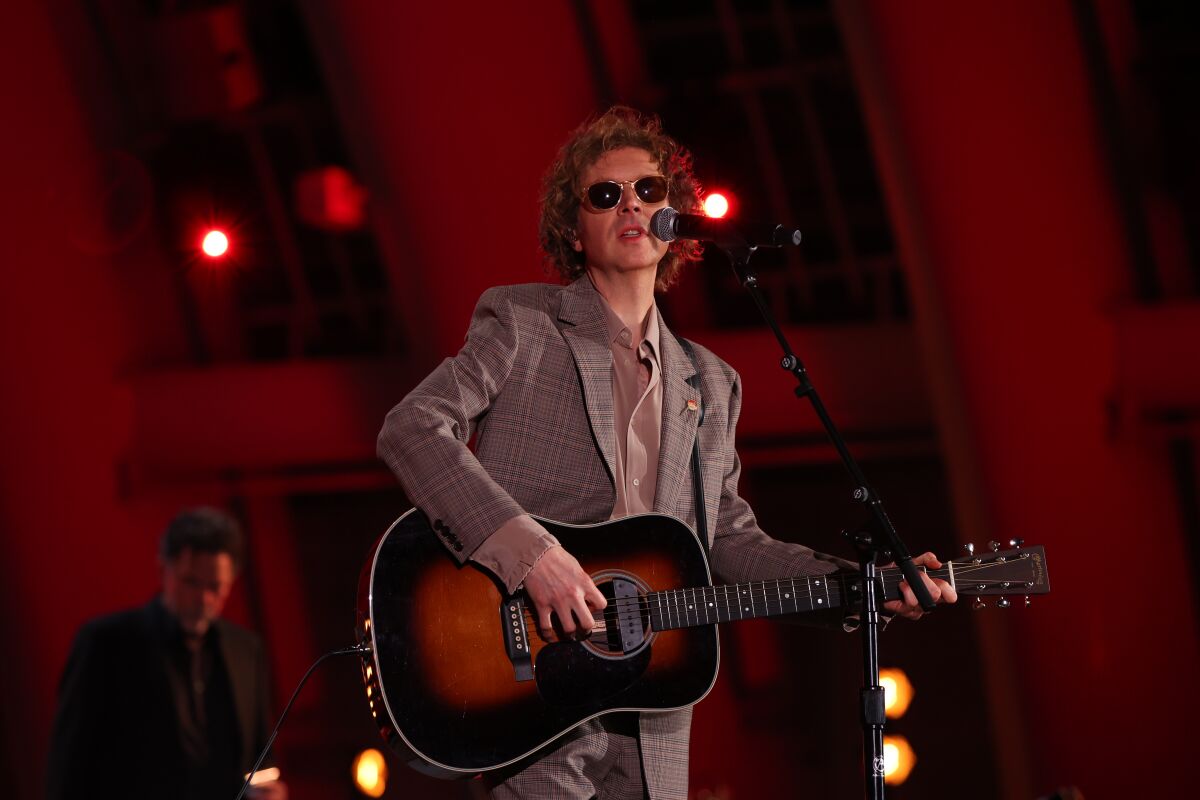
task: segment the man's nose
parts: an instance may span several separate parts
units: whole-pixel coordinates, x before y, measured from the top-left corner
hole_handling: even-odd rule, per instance
[[[622,189],[621,200],[619,206],[619,211],[639,211],[642,205],[641,200],[634,187],[633,183],[627,183],[622,185]]]

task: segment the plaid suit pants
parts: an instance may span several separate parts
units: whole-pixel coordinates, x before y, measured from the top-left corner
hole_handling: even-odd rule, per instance
[[[590,721],[568,735],[565,740],[530,763],[519,765],[516,772],[504,772],[491,781],[490,794],[491,800],[523,800],[529,798],[557,800],[644,800],[647,796],[641,765],[641,756],[637,733],[637,714],[621,713]]]

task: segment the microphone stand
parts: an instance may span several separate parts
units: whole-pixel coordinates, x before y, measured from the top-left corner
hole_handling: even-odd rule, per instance
[[[867,482],[865,476],[830,417],[803,364],[795,354],[765,301],[749,262],[757,247],[723,240],[715,244],[728,256],[739,281],[750,295],[785,353],[779,365],[794,375],[799,385],[794,390],[797,397],[809,400],[850,475],[854,486],[852,496],[855,501],[866,506],[871,518],[861,529],[853,533],[847,532],[859,556],[862,593],[861,632],[863,651],[864,685],[861,691],[861,722],[863,730],[866,797],[875,800],[884,799],[884,770],[883,733],[885,718],[884,690],[879,683],[879,653],[878,634],[880,626],[876,560],[881,553],[889,552],[924,610],[931,611],[935,606],[906,547],[900,539],[879,497]]]

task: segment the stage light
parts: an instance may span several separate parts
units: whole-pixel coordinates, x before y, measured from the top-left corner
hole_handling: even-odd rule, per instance
[[[884,735],[885,783],[889,785],[898,785],[903,783],[907,778],[915,765],[916,760],[915,753],[904,736]]]
[[[356,786],[361,793],[369,797],[376,798],[381,797],[386,790],[387,774],[387,765],[383,755],[379,750],[372,748],[360,752],[354,760],[352,767],[352,772]]]
[[[367,192],[347,169],[336,166],[309,169],[294,178],[293,189],[296,213],[303,222],[319,229],[337,232],[360,230],[365,227],[367,220],[366,210]]]
[[[903,671],[896,668],[880,669],[880,685],[884,688],[885,696],[885,713],[888,718],[899,718],[904,714],[910,704],[915,693],[913,686]]]
[[[219,258],[227,254],[229,246],[229,240],[225,233],[218,229],[211,229],[205,233],[202,241],[201,248],[204,253],[211,258]]]
[[[708,217],[719,218],[724,217],[728,212],[730,204],[726,196],[720,193],[714,192],[708,195],[704,200],[704,207],[705,213]]]

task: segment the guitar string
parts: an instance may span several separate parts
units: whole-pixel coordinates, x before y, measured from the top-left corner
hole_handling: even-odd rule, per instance
[[[657,593],[656,597],[624,598],[617,609],[611,603],[599,616],[593,615],[593,622],[617,623],[621,608],[627,609],[636,602],[639,613],[658,614],[660,620],[698,618],[702,612],[706,616],[726,612],[728,619],[745,618],[744,605],[749,600],[739,597],[721,597],[712,593],[700,603],[696,597],[666,597],[666,593]],[[794,606],[791,613],[801,610],[796,606],[806,597],[803,591],[789,592],[778,590],[772,596],[765,587],[760,590],[755,590],[750,617],[758,616],[759,607],[768,610],[771,605],[781,607],[780,613],[789,613],[781,608],[784,603]],[[807,594],[810,607],[817,607],[811,598],[828,599],[829,607],[841,606],[841,592],[836,588],[827,593],[819,589]],[[527,622],[537,626],[537,619],[532,610],[526,607],[522,609]]]
[[[621,609],[636,603],[640,610],[655,611],[662,609],[670,616],[691,617],[696,610],[694,606],[699,599],[703,597],[707,608],[719,611],[729,611],[735,604],[729,599],[726,586],[736,587],[739,608],[745,600],[740,596],[750,591],[752,605],[790,602],[794,607],[799,600],[827,594],[825,590],[810,585],[807,592],[799,590],[788,591],[793,579],[783,579],[722,586],[668,590],[630,598],[617,598],[610,602],[604,611],[603,621],[616,618]],[[880,575],[887,589],[898,584],[903,577],[895,573]],[[959,572],[966,573],[986,568],[989,564],[965,565]],[[837,582],[831,582],[831,591],[840,603],[840,589]],[[931,577],[940,577],[941,570],[930,570]],[[720,602],[716,605],[708,604],[708,597]],[[1015,594],[1027,587],[1017,586]],[[711,612],[702,607],[706,614]],[[739,617],[745,615],[739,610]],[[597,622],[603,619],[593,617]]]
[[[837,584],[847,575],[840,575],[837,581],[827,583],[827,590],[812,585],[811,580],[821,576],[803,576],[796,579],[776,579],[737,584],[667,590],[628,598],[617,598],[611,601],[600,617],[593,616],[593,621],[607,623],[618,619],[621,609],[636,603],[639,610],[648,614],[658,612],[661,621],[667,621],[672,617],[689,620],[703,612],[707,618],[711,614],[725,612],[730,620],[745,619],[745,599],[741,596],[748,590],[751,594],[751,617],[776,615],[769,613],[760,615],[755,607],[761,605],[768,613],[771,603],[780,606],[780,613],[796,613],[800,601],[808,598],[810,607],[816,610],[811,598],[829,595],[830,607],[841,606],[841,590]],[[897,568],[889,568],[879,574],[886,589],[898,584],[903,578]],[[960,575],[996,566],[996,562],[985,562],[978,564],[960,564],[956,570]],[[527,622],[537,625],[536,617],[527,606],[522,606]],[[950,574],[948,569],[926,570],[932,578]],[[794,587],[793,580],[810,581],[807,592]],[[728,596],[727,589],[735,586],[737,600],[735,604]],[[1019,594],[1028,587],[1016,586],[1013,594]],[[704,605],[697,609],[698,595],[704,598]],[[782,608],[785,602],[793,606],[791,612]],[[707,620],[702,624],[713,624]],[[711,592],[706,598],[704,592]],[[732,615],[735,608],[737,616]]]
[[[657,611],[662,627],[651,626],[652,630],[661,631],[745,619],[746,600],[740,597],[735,605],[732,598],[710,595],[714,602],[696,609],[694,597],[686,609],[680,603],[687,603],[689,598],[675,598],[667,604],[662,603],[664,592],[655,598],[657,607],[651,607],[649,598],[621,598],[622,602],[640,602],[639,607],[649,615]],[[777,593],[773,595],[768,594],[768,582],[763,580],[761,589],[755,591],[755,602],[750,608],[750,618],[758,618],[799,612],[799,601],[805,596],[802,592],[791,593],[782,591],[787,587],[773,587]],[[594,627],[585,638],[599,645],[609,643],[609,631],[604,627]],[[841,606],[841,591],[835,588],[828,594],[831,608]],[[602,618],[593,617],[593,621],[607,623],[617,615],[606,611]],[[810,598],[827,593],[818,590],[808,593],[810,610],[817,610]],[[524,609],[528,621],[536,626],[536,620],[529,609]],[[671,624],[674,620],[684,620],[687,624],[678,626]],[[779,612],[772,611],[770,605],[778,605]],[[670,590],[675,594],[682,594],[684,590]],[[792,610],[785,609],[785,603],[793,605]],[[705,621],[700,621],[699,616],[702,611],[705,617]],[[716,620],[708,619],[713,614],[718,615]],[[724,620],[720,616],[723,611],[726,615]],[[763,613],[756,606],[762,606]],[[753,583],[744,585],[754,587]]]
[[[707,591],[727,591],[729,587],[740,592],[744,587],[749,589],[754,600],[766,596],[768,590],[783,593],[790,587],[798,596],[803,594],[803,583],[809,581],[808,597],[825,594],[821,588],[814,588],[813,580],[825,576],[804,576],[795,578],[768,579],[768,581],[754,581],[743,584],[722,584],[715,587],[704,587],[669,589],[635,597],[620,597],[611,601],[605,609],[606,613],[615,606],[619,608],[630,603],[646,604],[649,595],[677,602],[680,593],[703,593]],[[898,569],[889,569],[880,576],[885,591],[905,580]],[[997,565],[992,563],[958,565],[955,571],[959,577]],[[949,578],[949,569],[925,570],[931,578]],[[840,591],[839,585],[846,576],[829,573],[834,579],[827,584],[835,591]],[[795,581],[802,583],[802,588],[796,589]],[[993,577],[989,583],[1002,583]],[[1020,594],[1021,587],[1015,587],[1015,594]],[[969,587],[964,587],[964,591],[970,591]],[[773,599],[778,602],[778,594]],[[761,585],[756,589],[755,584]]]
[[[770,596],[765,593],[771,590],[781,594],[791,588],[798,597],[804,595],[803,582],[809,581],[807,597],[811,597],[826,594],[822,588],[813,588],[813,579],[827,577],[813,575],[793,578],[773,579],[744,583],[689,587],[664,590],[634,597],[611,599],[605,610],[606,614],[611,609],[634,604],[644,607],[648,605],[652,597],[659,602],[666,600],[677,604],[681,595],[686,603],[686,593],[720,592],[725,593],[731,588],[740,593],[749,590],[754,600],[761,598],[777,602],[780,595]],[[896,569],[879,575],[886,590],[899,584],[903,577]],[[959,576],[995,566],[991,563],[961,565],[955,570]],[[839,584],[849,575],[830,573],[834,580],[825,579],[832,592],[840,592]],[[949,569],[926,570],[932,579],[949,577]],[[1015,594],[1027,587],[1015,586]],[[798,590],[795,586],[794,581],[800,581],[802,585]],[[990,583],[1000,583],[994,578]],[[961,587],[968,592],[969,587]],[[1024,583],[1020,581],[1011,581],[1015,583]]]

